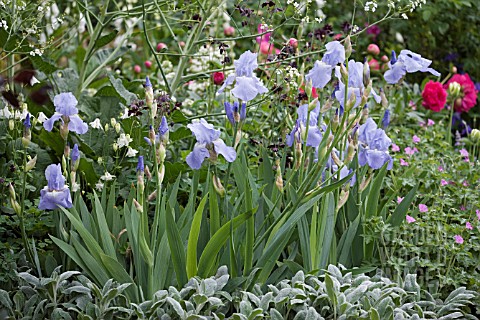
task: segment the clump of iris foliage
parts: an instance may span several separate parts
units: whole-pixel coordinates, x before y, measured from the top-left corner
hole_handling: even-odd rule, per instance
[[[471,303],[478,300],[478,209],[478,147],[480,134],[463,121],[475,119],[476,90],[470,78],[455,79],[432,68],[432,61],[406,48],[379,58],[380,50],[375,43],[363,48],[358,40],[371,34],[371,27],[392,19],[405,18],[420,7],[422,1],[366,2],[363,8],[354,0],[349,23],[337,28],[321,20],[338,24],[321,2],[232,2],[228,1],[172,2],[155,0],[151,2],[102,2],[95,7],[77,2],[20,3],[9,1],[1,6],[0,43],[1,98],[0,103],[0,198],[2,241],[1,303],[5,316],[104,318],[109,317],[229,317],[316,318],[357,317],[380,319],[400,318],[475,317]],[[437,88],[422,94],[422,86],[408,82],[420,76]],[[363,275],[377,271],[397,281]],[[369,29],[356,24],[371,16]],[[433,109],[426,100],[437,102]]]

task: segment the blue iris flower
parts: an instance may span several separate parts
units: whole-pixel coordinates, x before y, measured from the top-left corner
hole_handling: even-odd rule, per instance
[[[168,140],[169,129],[167,121],[165,116],[162,116],[162,119],[160,125],[158,129],[158,134],[155,135],[155,145],[161,142],[165,144]],[[149,137],[144,137],[144,139],[151,147],[152,143],[152,142]]]
[[[311,81],[314,88],[322,88],[326,86],[330,81],[332,76],[332,71],[336,65],[345,61],[345,51],[344,47],[339,41],[333,41],[326,44],[327,51],[324,55],[321,61],[316,61],[313,68],[309,72],[305,77],[307,81]]]
[[[45,171],[45,175],[47,180],[47,185],[40,192],[40,200],[38,208],[41,210],[52,210],[61,207],[68,208],[72,207],[72,201],[69,188],[65,184],[65,178],[62,174],[60,164],[52,164],[47,167]]]
[[[233,162],[236,158],[236,152],[234,148],[226,145],[224,141],[220,137],[220,130],[215,129],[213,125],[208,123],[205,119],[200,119],[200,121],[193,122],[186,126],[191,130],[197,141],[191,153],[186,158],[186,162],[191,168],[196,170],[200,169],[205,158],[209,158],[214,162],[219,154],[223,155],[228,162]]]
[[[233,125],[237,122],[243,121],[246,117],[246,103],[242,103],[241,107],[239,109],[239,104],[236,100],[233,104],[226,102],[224,104],[227,117],[231,124]]]
[[[302,143],[305,132],[307,125],[308,108],[308,104],[304,104],[297,109],[298,118],[293,129],[290,134],[287,134],[286,140],[287,146],[292,146],[295,140]],[[323,137],[323,135],[318,126],[318,119],[320,112],[320,106],[318,102],[317,105],[310,113],[309,123],[308,127],[308,131],[306,134],[306,145],[313,147],[318,147]]]
[[[369,72],[368,62],[363,63],[350,60],[348,63],[348,99],[350,99],[354,94],[356,99],[354,107],[356,107],[360,104],[363,93],[365,89],[363,78],[364,68],[367,68],[367,72]],[[340,69],[341,68],[337,66],[335,69],[335,74],[339,81],[339,89],[335,93],[335,98],[339,101],[341,106],[344,106],[345,93],[346,87],[342,80]],[[371,94],[377,103],[380,103],[381,98],[372,87]]]
[[[392,142],[383,129],[377,128],[377,124],[369,117],[366,122],[359,127],[359,149],[358,160],[360,165],[363,166],[367,164],[373,169],[380,169],[384,164],[388,162],[387,169],[390,170],[393,165],[393,158],[388,154],[388,149]]]
[[[406,75],[406,73],[423,72],[429,72],[435,76],[439,77],[440,73],[433,69],[429,67],[432,61],[421,57],[422,56],[409,50],[402,50],[397,59],[394,51],[392,51],[392,58],[388,65],[389,69],[385,72],[384,77],[387,83],[392,84],[398,83],[400,79]]]
[[[222,86],[217,92],[218,94],[222,93],[227,86],[235,83],[234,89],[232,90],[232,94],[237,98],[243,101],[247,102],[254,99],[258,94],[262,94],[268,92],[268,90],[258,78],[254,75],[253,71],[258,67],[257,58],[257,53],[253,53],[248,50],[241,55],[238,60],[234,60],[235,70],[235,74],[229,75]]]
[[[69,131],[75,132],[79,134],[85,134],[88,130],[88,125],[79,118],[78,114],[78,110],[76,106],[78,102],[74,95],[70,92],[66,93],[62,93],[54,97],[55,113],[52,117],[44,122],[44,128],[48,131],[52,131],[53,125],[57,120],[61,120],[63,123],[67,122]]]

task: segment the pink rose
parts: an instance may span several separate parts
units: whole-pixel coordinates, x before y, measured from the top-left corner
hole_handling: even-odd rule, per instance
[[[447,98],[447,93],[440,82],[435,82],[431,80],[425,85],[422,95],[423,100],[422,105],[427,109],[431,110],[435,112],[440,112],[445,106]]]
[[[460,112],[467,112],[476,105],[478,91],[475,88],[475,86],[468,74],[456,74],[444,85],[445,89],[449,87],[450,83],[456,82],[461,85],[461,90],[460,97],[456,99],[454,104],[455,108],[455,111]]]

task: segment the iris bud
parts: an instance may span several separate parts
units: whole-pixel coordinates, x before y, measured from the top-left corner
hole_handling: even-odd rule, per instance
[[[30,159],[27,163],[25,168],[25,172],[27,172],[31,170],[35,167],[37,159],[37,156],[33,157],[35,158]]]
[[[350,36],[347,36],[345,39],[345,45],[344,43],[345,49],[345,57],[347,61],[350,56],[351,56],[352,50],[352,46],[350,38]]]
[[[213,183],[214,188],[218,195],[219,194],[221,198],[222,197],[225,195],[225,189],[220,180],[216,175],[213,175],[212,181]]]

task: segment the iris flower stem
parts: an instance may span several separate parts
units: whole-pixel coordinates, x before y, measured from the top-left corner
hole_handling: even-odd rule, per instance
[[[306,195],[308,188],[310,188],[316,178],[323,168],[320,164],[325,163],[327,158],[333,150],[333,147],[338,143],[339,139],[344,137],[349,130],[353,127],[353,122],[349,124],[349,125],[344,132],[339,135],[335,136],[330,147],[327,146],[327,151],[324,156],[318,160],[317,165],[314,170],[312,174],[308,175],[299,187],[298,195]],[[293,211],[299,206],[301,202],[309,198],[299,196],[295,202],[295,204],[291,201],[287,203],[283,211],[287,216],[289,211]],[[272,224],[263,234],[257,237],[256,242],[254,246],[254,250],[261,244],[270,233],[273,228],[276,224]],[[326,135],[330,134],[330,130],[327,129]],[[357,112],[360,113],[361,109]],[[343,124],[343,118],[342,121]]]
[[[454,110],[454,105],[456,100],[458,96],[455,96],[452,101],[452,105],[450,107],[450,114],[448,127],[447,132],[447,141],[451,146],[451,133],[452,125]]]
[[[25,196],[26,190],[26,182],[27,174],[26,170],[27,160],[27,148],[24,149],[23,160],[23,172],[22,187],[21,204],[21,208],[19,216],[18,214],[19,220],[19,224],[21,232],[22,238],[26,252],[27,257],[29,261],[33,264],[34,264],[34,258],[29,245],[25,228],[24,220],[25,202],[26,194]]]
[[[226,189],[224,201],[224,211],[229,212],[230,228],[230,261],[232,276],[237,276],[237,271],[235,267],[236,265],[235,252],[235,248],[233,238],[233,225],[232,221],[234,217],[234,213],[228,209],[228,182],[232,164],[233,163],[229,162],[226,174],[224,178],[224,184],[223,184]],[[235,121],[232,144],[236,150],[235,145],[236,137],[239,125],[239,123]]]

